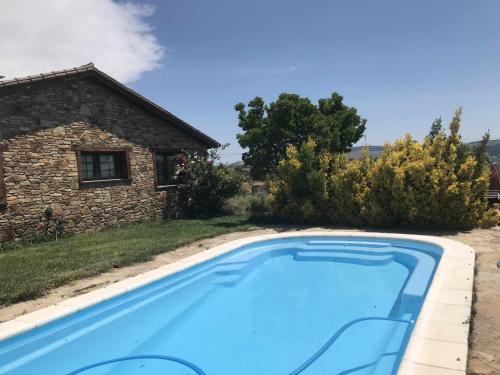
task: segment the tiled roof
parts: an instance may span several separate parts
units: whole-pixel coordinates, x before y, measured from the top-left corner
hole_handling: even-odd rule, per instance
[[[496,191],[500,190],[500,170],[496,162],[493,162],[492,165],[491,172],[490,185],[489,190]]]
[[[95,67],[93,63],[89,63],[78,67],[24,77],[0,81],[0,89],[7,87],[22,85],[44,80],[49,80],[57,78],[89,74],[98,79],[109,88],[151,111],[172,122],[183,130],[200,139],[209,147],[220,147],[219,143],[210,137],[174,115],[116,80]]]
[[[52,78],[69,76],[93,70],[97,70],[92,62],[81,66],[63,70],[55,71],[48,73],[43,73],[36,75],[10,79],[8,80],[0,80],[0,87],[13,86]]]

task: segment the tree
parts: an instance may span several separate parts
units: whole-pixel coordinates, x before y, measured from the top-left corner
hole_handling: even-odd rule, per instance
[[[432,123],[430,131],[428,136],[430,141],[433,141],[438,135],[443,134],[442,120],[441,117],[439,117]]]
[[[287,146],[292,145],[298,148],[309,138],[313,140],[317,151],[323,150],[332,153],[340,153],[349,151],[353,144],[359,140],[364,133],[366,120],[361,118],[354,107],[348,107],[342,103],[343,97],[337,93],[333,93],[329,98],[319,100],[317,105],[313,104],[308,98],[303,98],[295,94],[282,93],[277,100],[266,106],[262,98],[257,97],[250,101],[246,107],[243,103],[238,103],[234,108],[239,114],[239,125],[244,133],[237,135],[238,142],[244,148],[249,149],[243,155],[243,161],[249,166],[252,177],[257,178],[264,178],[268,175],[275,175],[278,163],[286,157]]]

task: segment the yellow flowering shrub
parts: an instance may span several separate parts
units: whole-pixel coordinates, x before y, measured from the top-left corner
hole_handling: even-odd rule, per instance
[[[323,152],[317,153],[315,141],[309,140],[300,148],[288,147],[287,158],[278,165],[278,178],[270,184],[269,202],[275,215],[286,221],[304,223],[320,222],[329,224],[380,227],[398,227],[437,229],[464,229],[498,224],[498,219],[489,208],[485,197],[488,186],[489,168],[481,152],[471,152],[462,144],[459,132],[461,110],[457,110],[449,128],[449,136],[439,127],[434,128],[423,143],[418,143],[409,135],[391,144],[386,144],[382,153],[376,160],[372,160],[366,155],[360,160],[349,160],[347,155],[335,155]]]
[[[288,146],[286,153],[287,158],[279,163],[278,172],[278,179],[270,183],[270,187],[269,202],[275,215],[287,221],[298,223],[323,221],[321,206],[327,199],[326,178],[328,176],[327,169],[329,165],[329,154],[316,154],[315,150],[316,144],[311,138],[308,141],[303,144],[299,150],[294,146]]]
[[[331,173],[328,177],[328,201],[324,203],[324,207],[327,211],[324,215],[328,220],[328,222],[339,225],[363,225],[363,219],[360,214],[364,203],[367,190],[366,181],[367,183],[366,174],[371,166],[371,162],[366,152],[364,156],[361,160],[349,160],[346,155],[337,155],[332,158],[332,165],[330,169]]]

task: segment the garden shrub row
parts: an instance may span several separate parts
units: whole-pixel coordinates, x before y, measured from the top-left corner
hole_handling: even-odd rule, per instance
[[[465,229],[491,226],[498,223],[498,218],[489,207],[486,199],[489,177],[488,160],[484,150],[489,135],[485,135],[480,145],[473,150],[468,149],[462,142],[459,134],[461,110],[457,110],[450,124],[448,135],[443,131],[440,119],[434,123],[430,133],[421,144],[408,135],[392,144],[386,144],[382,153],[375,159],[369,158],[367,151],[361,160],[349,160],[347,154],[334,154],[318,149],[314,140],[310,139],[300,147],[288,146],[286,159],[280,162],[276,179],[270,183],[270,192],[268,198],[273,214],[282,220],[297,223],[323,223],[339,225],[382,227],[400,227],[426,229]]]

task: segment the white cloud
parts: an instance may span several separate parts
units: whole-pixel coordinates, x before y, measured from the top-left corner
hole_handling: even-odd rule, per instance
[[[129,3],[117,3],[111,0],[0,0],[1,21],[0,26],[0,75],[11,78],[69,68],[92,62],[101,70],[124,83],[137,79],[143,72],[152,70],[159,66],[165,54],[165,48],[161,46],[153,33],[153,28],[144,20],[155,12],[152,6]]]
[[[235,73],[235,76],[239,78],[241,77],[258,76],[287,76],[295,73],[300,67],[297,65],[293,65],[286,68],[279,68],[268,70],[262,70],[246,69],[240,70]]]
[[[296,72],[299,68],[299,66],[298,65],[295,65],[291,66],[287,67],[289,68],[279,69],[275,69],[268,71],[268,75],[274,76],[275,75],[290,75]]]

